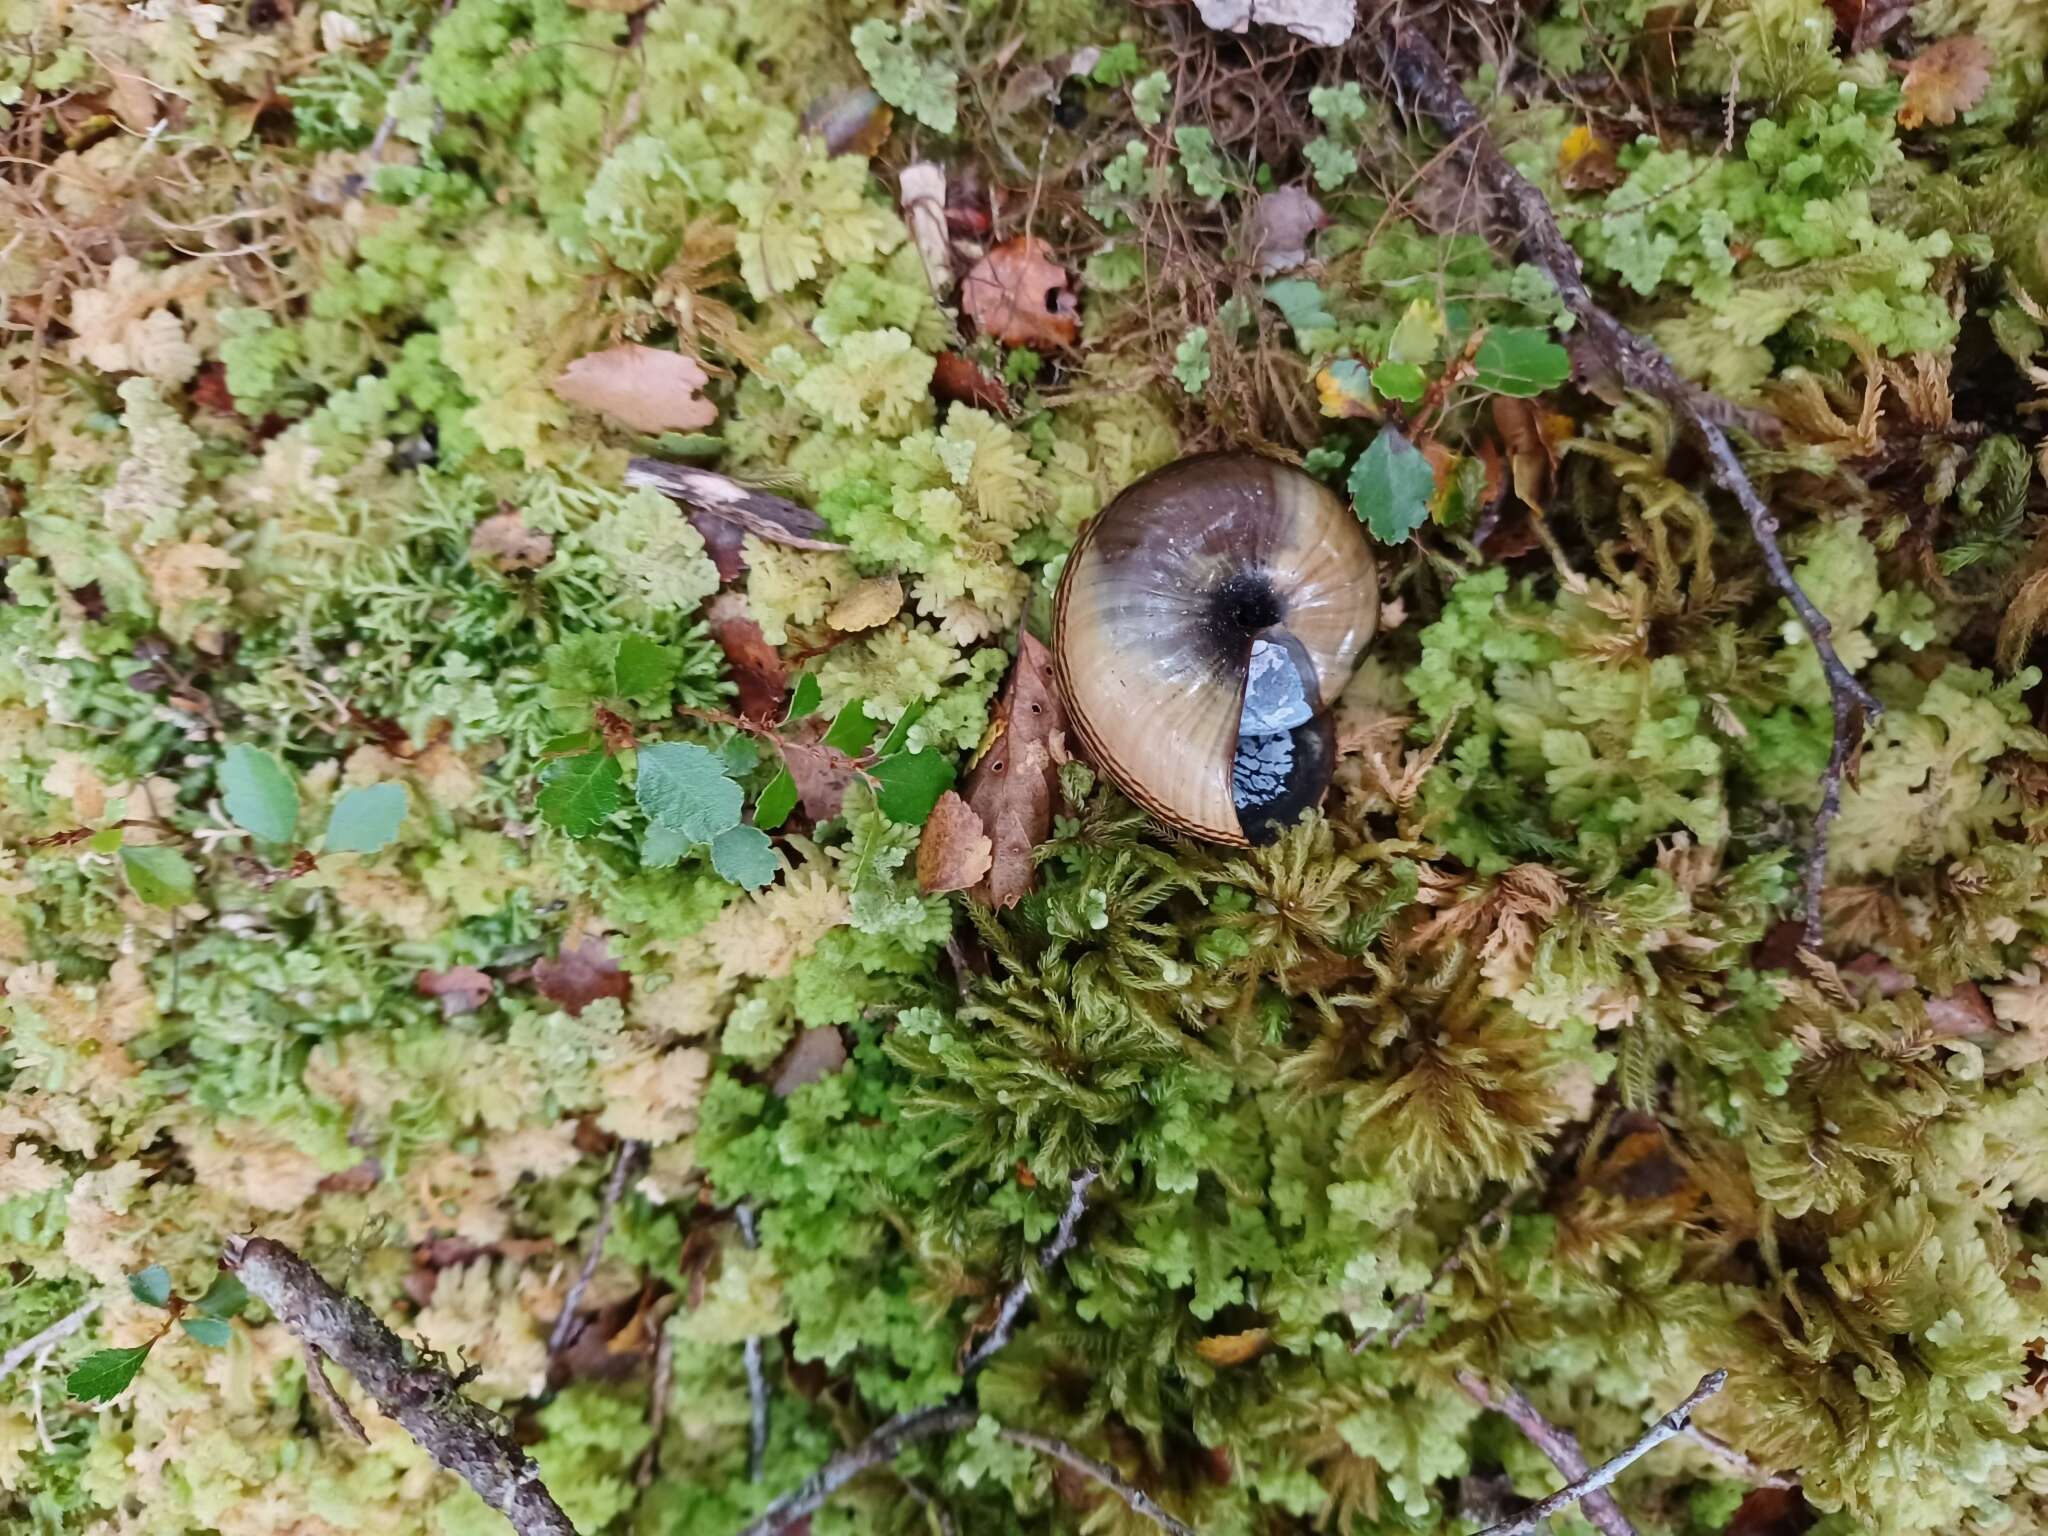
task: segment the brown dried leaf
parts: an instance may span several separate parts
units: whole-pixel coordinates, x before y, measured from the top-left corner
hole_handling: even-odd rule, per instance
[[[969,272],[961,287],[961,308],[983,331],[1010,345],[1052,350],[1072,346],[1079,338],[1078,304],[1066,270],[1052,259],[1050,248],[1041,240],[1027,234],[998,244]]]
[[[843,633],[859,632],[886,624],[901,610],[904,590],[898,577],[890,575],[864,580],[856,584],[827,614],[827,622],[834,629]]]
[[[579,1015],[589,1004],[608,997],[624,1002],[631,994],[631,977],[620,969],[602,938],[582,938],[565,942],[556,958],[537,961],[533,967],[533,982],[539,993],[572,1015]]]
[[[713,425],[717,418],[717,407],[698,393],[708,381],[708,375],[695,357],[628,342],[575,359],[553,382],[553,392],[567,403],[604,413],[639,432],[694,431]]]
[[[781,742],[783,760],[795,782],[804,811],[814,821],[823,821],[839,814],[846,790],[856,774],[853,760],[845,754],[818,741],[826,723],[814,718],[803,723],[812,732],[809,739],[784,735]]]
[[[1963,34],[1939,39],[1912,60],[1903,82],[1903,97],[1897,115],[1900,126],[1911,129],[1924,125],[1949,126],[1962,114],[1979,104],[1987,93],[1995,57],[1989,45],[1974,36]]]
[[[1197,1340],[1195,1344],[1196,1352],[1209,1364],[1226,1367],[1247,1363],[1263,1352],[1269,1342],[1270,1332],[1265,1328],[1255,1328],[1242,1333],[1207,1336]]]
[[[980,882],[992,868],[993,846],[978,815],[956,791],[948,790],[941,795],[923,829],[918,846],[916,868],[919,887],[928,894],[964,890]]]
[[[825,1026],[806,1030],[798,1036],[779,1061],[772,1080],[772,1090],[776,1097],[786,1098],[802,1087],[839,1071],[849,1058],[837,1027]]]
[[[888,139],[893,121],[893,112],[872,89],[860,88],[839,91],[811,104],[802,116],[802,131],[822,137],[830,155],[854,154],[870,159]],[[646,0],[635,0],[636,6]]]
[[[738,691],[738,713],[744,718],[767,721],[778,717],[789,686],[787,668],[777,648],[768,643],[758,624],[752,618],[744,594],[726,591],[712,600],[703,611],[707,625],[726,657],[730,673]]]
[[[444,1019],[475,1012],[492,994],[496,983],[491,976],[474,967],[459,966],[443,971],[422,970],[416,978],[416,988],[420,994],[438,1000]]]
[[[1007,416],[1012,413],[1014,406],[1003,383],[966,356],[956,352],[943,352],[936,358],[932,386],[933,394],[942,400],[961,403]]]
[[[970,890],[971,896],[999,909],[1011,906],[1031,890],[1034,880],[1033,849],[1048,836],[1058,795],[1056,766],[1065,755],[1066,714],[1053,677],[1051,652],[1027,631],[1020,632],[1019,651],[980,755],[969,773],[964,798],[979,818],[992,843],[992,862],[988,877]]]
[[[507,507],[479,522],[473,531],[469,547],[471,556],[502,572],[536,569],[550,561],[553,551],[553,540],[548,534],[527,527],[518,509]]]
[[[1998,1022],[1986,994],[1976,983],[1966,981],[1952,992],[1927,998],[1926,1007],[1929,1023],[1936,1033],[1945,1037],[1964,1038],[1989,1035],[1997,1031]]]

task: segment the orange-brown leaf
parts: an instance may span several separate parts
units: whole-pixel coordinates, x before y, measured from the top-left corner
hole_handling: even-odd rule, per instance
[[[703,614],[713,637],[723,651],[738,695],[738,712],[744,718],[767,721],[777,717],[788,690],[788,670],[777,648],[767,642],[757,622],[753,620],[744,595],[738,592],[725,592],[710,601]]]
[[[989,873],[993,859],[993,846],[979,815],[957,792],[948,789],[940,796],[922,830],[917,852],[916,872],[920,888],[928,894],[964,890],[979,883]]]
[[[1195,1341],[1196,1352],[1208,1363],[1223,1367],[1235,1366],[1252,1360],[1264,1351],[1270,1336],[1268,1328],[1256,1328],[1241,1333],[1207,1336]]]
[[[1034,236],[1019,236],[994,247],[968,274],[961,287],[961,308],[983,331],[1009,345],[1056,350],[1074,345],[1079,335],[1078,303],[1065,268],[1053,260],[1049,246]]]
[[[578,1015],[593,1002],[607,998],[626,1000],[631,994],[631,977],[616,964],[602,938],[583,938],[565,942],[556,958],[539,960],[533,967],[533,982],[540,993],[572,1015]]]
[[[1990,47],[1975,36],[1961,34],[1937,40],[1912,60],[1905,77],[1898,121],[1905,128],[1952,125],[1960,114],[1978,105],[1987,93],[1995,57]]]
[[[694,357],[628,342],[575,359],[553,382],[553,392],[567,403],[604,413],[639,432],[694,431],[710,426],[717,419],[717,407],[698,393],[709,380],[706,371]]]
[[[992,844],[992,862],[987,878],[972,889],[970,895],[999,909],[1011,906],[1031,890],[1034,879],[1033,849],[1048,836],[1058,795],[1057,768],[1065,753],[1066,714],[1053,677],[1051,651],[1027,632],[1022,632],[1016,661],[995,714],[984,749],[968,775],[964,799],[979,818]]]

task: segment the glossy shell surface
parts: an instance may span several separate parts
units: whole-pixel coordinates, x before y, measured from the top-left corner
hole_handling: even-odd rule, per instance
[[[1349,681],[1377,626],[1376,560],[1357,517],[1331,490],[1301,471],[1257,456],[1232,453],[1181,460],[1128,487],[1085,529],[1069,558],[1057,595],[1054,645],[1056,672],[1077,734],[1090,760],[1155,817],[1189,834],[1237,846],[1251,841],[1232,794],[1232,773],[1253,641],[1292,641],[1317,711],[1327,711]]]

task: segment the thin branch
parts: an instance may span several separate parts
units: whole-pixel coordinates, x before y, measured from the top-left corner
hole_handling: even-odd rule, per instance
[[[1460,1371],[1457,1380],[1465,1392],[1484,1407],[1508,1418],[1552,1463],[1569,1485],[1586,1478],[1590,1467],[1574,1434],[1568,1429],[1553,1424],[1521,1393],[1512,1386],[1497,1395],[1480,1376],[1468,1371]],[[1635,1530],[1608,1492],[1600,1491],[1585,1497],[1583,1515],[1605,1536],[1636,1536]]]
[[[762,1341],[758,1335],[750,1335],[743,1344],[743,1361],[749,1389],[750,1409],[749,1480],[757,1482],[761,1479],[768,1441],[769,1423],[768,1389],[762,1362]],[[758,1242],[752,1203],[742,1201],[735,1211],[745,1247],[754,1249]]]
[[[347,1404],[339,1395],[325,1371],[325,1354],[312,1342],[304,1342],[303,1350],[308,1387],[314,1397],[318,1398],[341,1427],[360,1443],[368,1444],[367,1432]]]
[[[970,1427],[978,1417],[978,1411],[957,1396],[935,1407],[895,1416],[855,1446],[834,1456],[808,1479],[774,1501],[738,1536],[772,1536],[816,1511],[839,1489],[863,1472],[894,1460],[903,1449],[916,1441]]]
[[[599,1264],[617,1206],[623,1196],[628,1178],[644,1147],[643,1142],[623,1138],[617,1148],[614,1165],[607,1181],[598,1218],[588,1242],[583,1262],[568,1290],[548,1340],[548,1353],[551,1358],[566,1348],[578,1330],[580,1304]]]
[[[1524,1191],[1520,1184],[1512,1188],[1466,1232],[1438,1264],[1424,1285],[1404,1300],[1391,1323],[1390,1347],[1398,1347],[1426,1317],[1429,1294],[1447,1277],[1462,1267],[1473,1242],[1484,1238],[1488,1230],[1506,1218]],[[1376,1344],[1389,1330],[1383,1327],[1361,1335],[1352,1345],[1352,1353],[1357,1354]]]
[[[466,1398],[446,1370],[426,1359],[409,1359],[406,1346],[366,1305],[334,1288],[291,1248],[270,1239],[235,1237],[228,1241],[222,1261],[289,1332],[348,1370],[380,1409],[403,1427],[440,1466],[459,1475],[522,1536],[576,1536],[573,1525],[545,1489],[537,1467],[484,1408]]]
[[[1142,1490],[1130,1482],[1115,1468],[1088,1456],[1066,1442],[1020,1429],[1003,1427],[996,1430],[1000,1437],[1037,1451],[1094,1480],[1115,1494],[1134,1512],[1146,1516],[1173,1536],[1200,1536],[1196,1529],[1173,1516]]]
[[[665,1322],[660,1330],[655,1355],[648,1416],[652,1434],[636,1472],[636,1487],[643,1490],[650,1486],[658,1468],[661,1439],[665,1427],[669,1400],[673,1385],[674,1341],[672,1332]]]
[[[34,1335],[9,1348],[0,1359],[0,1379],[4,1379],[23,1364],[39,1356],[50,1347],[78,1332],[102,1305],[102,1299],[96,1297],[85,1302],[71,1312]]]
[[[418,52],[409,62],[387,95],[387,103],[393,103],[411,86],[432,46],[432,30],[431,25]],[[366,153],[367,162],[374,168],[381,162],[383,152],[397,124],[397,112],[394,105],[379,124]],[[443,0],[436,22],[445,17],[453,7],[455,0]]]
[[[1488,1527],[1478,1536],[1532,1536],[1544,1523],[1582,1499],[1587,1501],[1587,1514],[1591,1519],[1594,1496],[1601,1494],[1629,1466],[1656,1447],[1683,1433],[1691,1415],[1699,1404],[1722,1389],[1728,1377],[1725,1369],[1708,1373],[1682,1402],[1656,1421],[1623,1451],[1512,1519]],[[1631,1529],[1623,1519],[1622,1529]]]
[[[1564,304],[1602,358],[1627,387],[1663,401],[1704,450],[1712,477],[1742,508],[1774,585],[1793,607],[1815,646],[1828,686],[1834,721],[1834,745],[1820,785],[1822,793],[1805,870],[1806,946],[1818,952],[1822,939],[1820,905],[1829,825],[1838,808],[1840,784],[1851,748],[1865,725],[1879,718],[1883,707],[1843,662],[1833,643],[1829,623],[1800,586],[1778,543],[1778,522],[1747,475],[1725,432],[1730,425],[1757,430],[1760,421],[1688,382],[1654,344],[1633,332],[1594,300],[1577,258],[1542,193],[1508,163],[1435,47],[1419,29],[1395,23],[1385,28],[1382,53],[1405,107],[1436,122],[1505,212],[1523,254],[1550,275]]]
[[[1759,1487],[1786,1490],[1800,1486],[1798,1478],[1770,1471],[1744,1452],[1696,1423],[1688,1423],[1684,1430],[1685,1436],[1725,1464],[1746,1480]]]
[[[804,1483],[772,1502],[739,1536],[776,1536],[791,1524],[815,1511],[830,1495],[861,1472],[891,1460],[910,1441],[972,1425],[979,1413],[969,1400],[966,1385],[993,1354],[1007,1343],[1034,1282],[1029,1275],[1019,1279],[1005,1295],[991,1331],[962,1364],[963,1388],[951,1398],[933,1407],[892,1417],[860,1442],[838,1453]],[[1074,1176],[1068,1205],[1054,1233],[1039,1255],[1039,1273],[1048,1272],[1075,1245],[1089,1190],[1100,1174],[1098,1169],[1088,1168]]]

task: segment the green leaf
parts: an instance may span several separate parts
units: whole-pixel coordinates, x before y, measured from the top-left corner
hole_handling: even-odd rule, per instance
[[[1397,428],[1383,428],[1353,467],[1347,484],[1357,512],[1378,541],[1391,545],[1402,543],[1427,519],[1436,476],[1426,458]]]
[[[215,1275],[207,1291],[194,1304],[197,1311],[209,1317],[225,1319],[234,1317],[240,1313],[248,1301],[248,1294],[242,1282],[234,1275],[223,1271]]]
[[[1567,349],[1551,340],[1547,331],[1532,327],[1495,327],[1487,330],[1474,354],[1475,382],[1481,387],[1497,394],[1526,398],[1560,386],[1569,377],[1570,363]]]
[[[903,749],[911,729],[929,707],[927,702],[921,701],[908,705],[877,749],[877,757],[887,757]]]
[[[171,1296],[171,1278],[166,1268],[160,1264],[153,1264],[127,1277],[131,1294],[139,1301],[152,1307],[163,1308],[167,1306]]]
[[[96,832],[87,840],[86,847],[94,854],[111,855],[119,851],[124,841],[124,830],[119,824],[103,828]]]
[[[666,700],[673,691],[675,680],[682,666],[679,650],[638,635],[627,634],[620,637],[617,656],[614,664],[616,693],[619,697],[650,703]]]
[[[662,743],[639,750],[635,792],[639,803],[651,819],[688,837],[692,843],[707,843],[740,821],[744,798],[740,787],[724,774],[721,754],[692,743]]]
[[[782,825],[796,805],[799,797],[797,786],[789,770],[785,765],[763,790],[757,799],[754,812],[754,825],[765,830],[771,830]]]
[[[1393,362],[1419,365],[1434,360],[1446,329],[1444,315],[1432,299],[1420,298],[1410,303],[1397,323],[1389,342],[1388,357]]]
[[[941,62],[920,58],[907,32],[900,37],[895,23],[875,17],[852,28],[851,37],[856,55],[877,94],[887,103],[943,135],[953,133],[957,122],[958,77],[952,68]]]
[[[324,852],[376,853],[395,839],[407,809],[408,799],[405,787],[391,782],[347,788],[336,800],[330,812],[323,841]]]
[[[260,840],[276,843],[288,843],[294,840],[301,799],[292,777],[273,754],[243,743],[230,747],[217,775],[228,817]]]
[[[1421,400],[1426,390],[1426,376],[1421,368],[1413,364],[1389,361],[1372,370],[1371,381],[1375,390],[1385,398],[1412,405]]]
[[[1135,44],[1128,40],[1123,40],[1103,50],[1090,73],[1091,82],[1104,87],[1115,87],[1136,74],[1142,66]]]
[[[1319,286],[1308,279],[1282,279],[1268,283],[1263,290],[1266,298],[1278,308],[1300,344],[1312,333],[1334,329],[1336,321]]]
[[[594,730],[585,730],[556,736],[543,743],[539,750],[541,757],[551,757],[585,751],[599,746],[602,740],[601,734]]]
[[[824,745],[855,757],[861,755],[873,740],[877,725],[865,712],[862,700],[852,700],[841,708],[822,739]]]
[[[779,867],[770,838],[755,827],[737,825],[720,832],[710,843],[713,868],[724,878],[750,890],[765,887],[775,879]]]
[[[601,827],[622,803],[622,771],[617,759],[599,751],[551,761],[542,771],[542,787],[537,797],[537,807],[544,821],[573,837],[587,837]]]
[[[228,1322],[218,1318],[208,1317],[180,1319],[180,1325],[188,1335],[207,1348],[223,1348],[232,1340],[232,1330]]]
[[[820,708],[822,701],[820,685],[815,673],[805,672],[798,677],[793,687],[784,723],[790,723],[808,717]]]
[[[190,865],[178,850],[159,846],[135,847],[124,846],[120,851],[121,864],[128,885],[137,898],[151,906],[169,909],[191,900],[195,890],[195,875]]]
[[[642,833],[640,847],[642,868],[660,869],[673,868],[696,845],[683,834],[658,823],[650,822]]]
[[[877,805],[888,819],[906,825],[923,825],[941,795],[955,783],[955,769],[949,757],[929,747],[916,753],[898,753],[877,761],[872,771],[878,784]]]
[[[87,1356],[66,1378],[66,1387],[74,1397],[87,1401],[104,1402],[115,1398],[133,1381],[153,1346],[146,1344],[134,1347],[104,1349]]]
[[[1211,376],[1211,362],[1209,346],[1209,334],[1206,327],[1190,328],[1176,348],[1173,375],[1187,394],[1198,397]]]

